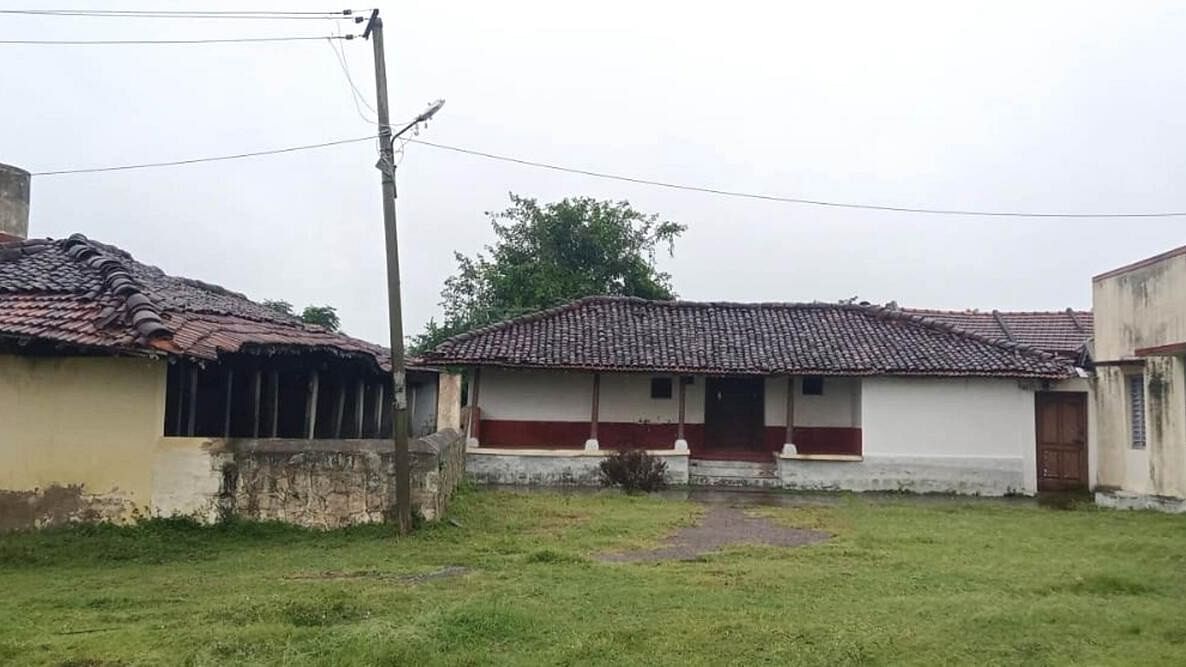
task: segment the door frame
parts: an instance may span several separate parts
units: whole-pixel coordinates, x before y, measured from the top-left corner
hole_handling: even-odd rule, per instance
[[[705,380],[704,399],[704,442],[702,446],[704,450],[721,452],[730,451],[735,451],[740,454],[759,452],[764,451],[765,426],[765,406],[766,376],[706,376]],[[758,395],[756,399],[755,422],[752,426],[754,430],[750,443],[745,448],[734,448],[721,445],[716,439],[710,416],[710,405],[713,401],[713,385],[723,381],[748,381],[754,383],[758,391]]]
[[[1035,474],[1035,490],[1039,492],[1084,491],[1090,490],[1092,485],[1090,475],[1092,466],[1090,459],[1092,454],[1091,447],[1088,392],[1068,390],[1064,391],[1053,390],[1035,392],[1034,410],[1035,420],[1034,468]],[[1070,483],[1047,479],[1044,487],[1041,473],[1042,459],[1042,409],[1045,402],[1073,401],[1080,405],[1080,417],[1083,435],[1082,454],[1079,460],[1079,475],[1080,483]]]

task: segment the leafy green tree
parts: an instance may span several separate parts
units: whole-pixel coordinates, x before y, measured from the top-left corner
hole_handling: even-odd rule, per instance
[[[685,226],[636,211],[626,202],[611,202],[582,197],[541,205],[535,200],[510,194],[511,206],[503,212],[487,213],[497,237],[496,243],[471,257],[455,253],[458,272],[446,280],[442,294],[443,320],[431,320],[423,333],[412,339],[412,352],[425,352],[449,337],[486,324],[590,295],[620,295],[662,300],[675,299],[670,275],[655,268],[656,250],[664,245],[670,255]]]
[[[340,319],[334,307],[330,306],[307,306],[303,311],[300,317],[303,322],[310,324],[319,325],[331,331],[340,331]]]

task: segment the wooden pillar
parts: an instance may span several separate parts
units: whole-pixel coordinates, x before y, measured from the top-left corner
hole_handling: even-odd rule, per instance
[[[788,376],[787,380],[786,399],[786,405],[784,449],[784,453],[792,454],[797,452],[791,451],[793,447],[794,404],[795,384],[793,376]]]
[[[374,412],[374,436],[378,438],[382,437],[383,414],[384,402],[385,384],[381,382],[376,385],[376,392]]]
[[[274,438],[278,437],[279,390],[280,380],[279,371],[273,370],[270,374],[271,395],[270,408],[270,428],[269,433],[270,437]]]
[[[188,373],[189,377],[189,384],[188,407],[187,435],[191,436],[195,436],[197,397],[198,375],[199,370],[197,366],[191,366]]]
[[[600,373],[594,373],[593,378],[591,408],[590,437],[585,444],[585,451],[597,451],[599,448],[598,433],[599,409],[600,379]]]
[[[252,433],[252,437],[258,440],[260,433],[261,396],[262,372],[257,368],[253,373],[252,382],[253,406]]]
[[[356,384],[354,411],[354,425],[353,436],[360,439],[364,437],[363,429],[364,425],[365,389],[365,381],[360,378]]]
[[[226,371],[225,396],[224,415],[222,434],[224,438],[229,438],[230,434],[233,400],[234,370],[228,367]]]
[[[480,418],[479,409],[480,367],[476,367],[472,374],[470,390],[470,396],[468,418],[466,427],[467,439],[479,439]]]
[[[306,420],[306,439],[313,439],[315,434],[319,387],[319,372],[315,369],[310,375],[307,393]]]
[[[185,404],[184,399],[185,385],[185,374],[186,364],[179,362],[175,364],[175,375],[174,392],[175,396],[174,405],[174,426],[172,435],[179,436],[183,434],[183,413]]]
[[[342,436],[346,395],[346,382],[344,377],[339,377],[337,384],[337,400],[335,404],[333,419],[334,428],[333,431],[333,437],[339,440]]]
[[[686,386],[682,376],[676,375],[675,380],[678,394],[678,406],[677,439],[675,445],[676,451],[687,451],[688,447],[685,434],[686,407]]]

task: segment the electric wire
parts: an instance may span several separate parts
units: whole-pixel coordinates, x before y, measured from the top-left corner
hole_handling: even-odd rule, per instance
[[[281,42],[323,40],[354,40],[357,35],[350,35],[264,37],[242,38],[169,39],[165,40],[0,40],[0,45],[51,45],[74,46],[109,45],[182,45],[205,44],[240,43]]]
[[[210,162],[243,159],[281,154],[329,147],[375,140],[377,135],[352,138],[259,151],[178,160],[133,164],[86,168],[52,170],[30,173],[34,176],[51,176],[76,174],[110,172],[187,165]]]
[[[1103,219],[1112,218],[1162,218],[1186,216],[1186,211],[1119,213],[1087,213],[1000,211],[911,207],[821,200],[746,192],[674,183],[563,166],[432,142],[420,139],[408,138],[405,142],[478,157],[538,168],[616,181],[737,198],[826,207],[935,215],[952,215],[990,217]]]
[[[413,138],[400,138],[403,144],[415,144],[452,152],[504,162],[597,178],[714,195],[774,202],[838,208],[934,215],[1025,218],[1118,219],[1185,217],[1186,211],[1082,213],[1060,212],[995,211],[966,209],[951,209],[893,206],[789,197],[680,184],[569,167],[480,151]],[[357,143],[379,139],[378,134],[360,137],[261,151],[170,161],[88,168],[64,169],[31,172],[35,176],[52,176],[73,174],[109,172],[183,165],[257,157]]]
[[[371,10],[354,10],[293,12],[281,10],[233,11],[201,10],[98,10],[76,9],[9,9],[0,11],[0,15],[18,15],[50,17],[123,18],[127,19],[150,18],[192,19],[254,19],[299,20],[344,19],[359,22],[366,19],[364,14]]]

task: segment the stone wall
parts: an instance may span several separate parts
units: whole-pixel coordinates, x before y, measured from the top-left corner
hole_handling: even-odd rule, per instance
[[[232,440],[233,462],[223,467],[220,494],[221,511],[245,518],[260,520],[278,520],[309,527],[333,528],[388,520],[395,504],[394,451],[390,440],[269,440]],[[427,520],[435,520],[443,515],[449,498],[464,476],[464,450],[461,433],[450,429],[413,440],[410,446],[413,484],[412,493],[413,510]]]

